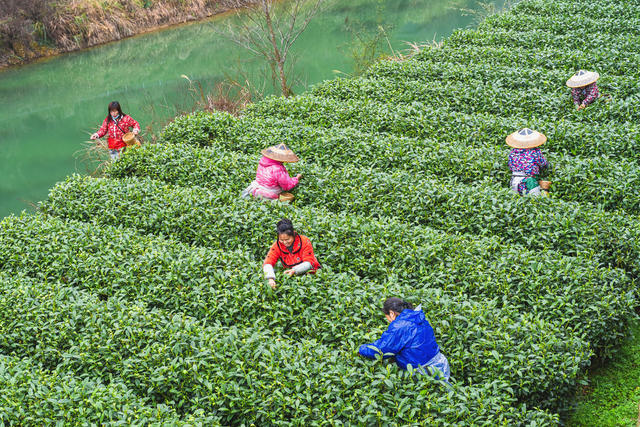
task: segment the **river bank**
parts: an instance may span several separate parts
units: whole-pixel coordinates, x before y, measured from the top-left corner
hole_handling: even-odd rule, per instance
[[[0,69],[28,63],[38,59],[95,46],[183,23],[200,20],[232,10],[232,3],[226,0],[126,0],[122,1],[110,0],[95,1],[89,0],[61,0],[51,3],[45,0],[9,0],[0,7]]]

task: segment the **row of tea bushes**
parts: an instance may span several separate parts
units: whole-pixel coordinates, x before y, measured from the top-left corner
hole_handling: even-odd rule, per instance
[[[476,82],[472,81],[457,82],[421,81],[407,81],[403,79],[359,78],[357,79],[337,79],[325,82],[313,88],[311,95],[325,99],[335,99],[339,101],[367,101],[391,103],[400,106],[416,102],[430,104],[432,99],[437,99],[440,107],[468,114],[480,113],[499,114],[507,112],[511,115],[521,116],[534,110],[550,119],[557,119],[564,116],[575,108],[566,88],[560,86],[553,91],[538,88],[514,89],[504,88],[499,82],[493,81]]]
[[[213,418],[203,416],[196,418],[191,416],[184,420],[176,414],[174,410],[165,405],[149,405],[121,382],[114,380],[104,383],[94,379],[82,379],[67,372],[56,370],[50,372],[26,359],[0,355],[0,422],[4,425],[53,425],[57,424],[80,425],[102,425],[106,424],[123,425],[144,425],[163,424],[180,425],[193,423],[213,425],[217,424]]]
[[[505,146],[505,137],[512,132],[523,127],[528,127],[539,130],[550,138],[544,150],[592,157],[605,154],[616,158],[623,157],[638,158],[636,145],[640,138],[638,123],[614,121],[602,121],[595,124],[588,124],[589,115],[598,113],[595,108],[570,113],[569,117],[559,121],[551,122],[544,117],[533,115],[527,118],[519,117],[503,117],[486,113],[466,114],[417,102],[400,106],[370,101],[339,101],[310,96],[302,96],[284,101],[269,99],[246,109],[246,120],[273,118],[300,122],[308,126],[329,128],[346,126],[372,133],[390,133],[411,137],[427,138],[459,144],[467,144],[472,147],[485,147],[489,145]]]
[[[408,82],[419,81],[425,83],[444,81],[449,82],[464,82],[470,84],[480,84],[488,82],[492,82],[507,90],[520,90],[529,88],[535,79],[536,88],[551,92],[561,90],[568,96],[570,90],[564,84],[574,71],[573,69],[537,69],[523,68],[513,64],[495,65],[489,62],[479,61],[479,57],[474,61],[463,65],[458,62],[416,61],[381,61],[376,63],[364,73],[364,78],[375,79],[391,78],[399,81]],[[603,92],[608,93],[615,91],[618,97],[626,97],[638,91],[638,80],[633,76],[603,75],[597,84]]]
[[[309,138],[325,141],[329,138],[350,138],[355,131],[368,136],[373,147],[386,144],[386,137],[407,139],[407,149],[422,146],[429,142],[454,147],[484,149],[491,146],[504,148],[506,135],[524,126],[540,130],[550,138],[544,152],[559,153],[592,157],[604,155],[617,159],[627,157],[638,159],[636,147],[640,140],[640,127],[637,123],[612,121],[594,123],[572,121],[590,113],[589,109],[556,122],[549,122],[543,117],[532,116],[525,120],[515,117],[507,118],[490,114],[466,114],[439,107],[433,107],[416,103],[399,107],[368,101],[364,103],[342,102],[309,96],[302,96],[284,101],[269,99],[247,109],[247,116],[238,120],[225,113],[210,113],[202,112],[179,117],[164,129],[161,138],[167,143],[208,146],[214,143],[241,149],[247,146],[245,140],[261,146],[281,141],[299,140],[293,147],[297,150],[299,142],[304,146]],[[365,149],[362,143],[343,145],[340,151],[347,153],[351,150]]]
[[[540,45],[532,53],[532,49],[519,46],[483,46],[459,44],[451,48],[428,48],[423,50],[415,56],[415,60],[434,62],[455,62],[459,64],[466,64],[475,63],[481,58],[482,62],[491,63],[497,66],[519,64],[533,72],[539,69],[556,69],[571,73],[585,67],[587,63],[590,68],[600,70],[608,76],[627,76],[634,75],[638,68],[633,66],[640,57],[637,51],[624,52],[614,49],[610,49],[606,46],[598,49],[589,51],[564,48],[556,48]]]
[[[629,6],[633,5],[632,1],[600,0],[596,2],[578,2],[570,0],[531,0],[524,2],[520,2],[512,9],[508,15],[534,16],[539,15],[545,15],[551,18],[557,15],[568,15],[576,17],[588,17],[596,19],[607,18],[614,19],[618,21],[638,19],[640,16],[635,8]],[[621,22],[620,26],[625,26],[625,22]]]
[[[453,82],[405,81],[401,79],[372,79],[360,78],[358,79],[338,79],[326,82],[315,87],[311,93],[313,96],[340,101],[383,102],[401,106],[405,104],[417,103],[431,105],[431,99],[437,99],[439,107],[466,114],[484,113],[489,114],[521,117],[528,115],[544,118],[549,121],[557,121],[570,115],[581,121],[634,121],[640,118],[636,106],[637,90],[631,96],[623,97],[616,90],[606,94],[616,98],[601,97],[595,104],[599,107],[577,112],[568,88],[559,85],[553,90],[537,88],[513,89],[503,86],[500,82],[493,81],[473,82],[475,81]]]
[[[627,228],[629,218],[594,209],[576,208],[576,204],[552,200],[541,200],[531,203],[526,199],[516,197],[507,190],[496,190],[476,184],[455,186],[437,180],[421,180],[408,185],[397,185],[398,180],[409,183],[412,179],[402,172],[366,174],[359,169],[347,176],[347,170],[340,170],[340,176],[325,175],[323,179],[335,183],[350,182],[358,185],[325,186],[323,192],[313,192],[313,198],[306,196],[300,187],[300,203],[337,212],[347,206],[350,212],[391,218],[397,216],[413,222],[449,232],[481,236],[500,236],[501,240],[533,249],[543,250],[555,248],[568,255],[590,254],[603,263],[633,271],[637,271],[633,231]],[[221,183],[212,192],[201,188],[176,187],[148,179],[107,180],[75,176],[51,189],[49,199],[40,206],[47,213],[85,221],[129,225],[124,219],[124,213],[141,228],[160,230],[177,221],[184,224],[182,233],[193,238],[193,242],[217,240],[218,236],[207,236],[199,230],[205,226],[197,216],[215,212],[219,219],[211,218],[213,222],[222,224],[228,215],[219,214],[231,203],[252,204],[238,199],[237,184],[231,189]],[[544,218],[544,221],[530,222],[527,234],[520,232],[519,223],[525,218]],[[247,209],[243,209],[242,220],[248,222],[250,216],[255,216]],[[240,233],[246,228],[253,234],[254,221],[235,231]],[[317,176],[310,185],[323,186]],[[256,206],[256,213],[267,208],[267,206]],[[350,193],[343,193],[343,188],[350,188]]]
[[[538,29],[542,27],[547,27],[547,32],[559,35],[573,35],[577,37],[582,36],[588,31],[593,32],[593,28],[597,28],[598,32],[610,35],[623,35],[636,36],[640,35],[640,19],[637,15],[632,17],[617,16],[613,17],[606,17],[590,16],[583,11],[579,14],[575,5],[571,11],[565,6],[569,5],[565,3],[557,6],[553,15],[532,15],[528,10],[526,14],[520,14],[518,8],[511,14],[495,15],[486,19],[479,28],[492,30],[498,28],[515,32],[524,32]],[[544,12],[549,13],[548,9]]]
[[[553,34],[544,29],[537,28],[532,30],[516,32],[507,29],[493,28],[477,29],[456,31],[446,42],[446,48],[451,49],[460,46],[473,46],[482,47],[489,46],[493,48],[508,47],[509,49],[522,47],[532,52],[553,48],[560,50],[598,51],[608,47],[614,47],[619,53],[632,52],[637,49],[637,40],[626,34],[609,34],[596,32],[591,28],[574,31],[570,34],[559,35]],[[609,67],[604,66],[601,71],[608,71]]]
[[[510,422],[523,423],[527,418],[547,423],[553,418],[539,411],[525,411],[522,406],[511,409],[501,403],[510,399],[506,389],[499,381],[488,390],[482,388],[458,387],[450,393],[443,393],[439,382],[411,381],[408,374],[391,369],[382,369],[355,356],[328,351],[314,341],[298,341],[293,345],[268,333],[246,328],[204,326],[185,316],[173,315],[112,299],[106,302],[61,284],[2,277],[0,281],[2,287],[1,312],[3,333],[0,347],[8,356],[27,356],[46,367],[57,363],[57,369],[104,379],[120,379],[125,386],[156,404],[174,406],[179,413],[205,414],[224,425],[241,421],[281,423],[293,418],[310,422],[333,419],[337,423],[375,423],[393,416],[400,422],[417,422],[416,414],[435,423],[483,423],[496,411],[506,425]],[[465,412],[448,412],[452,405],[465,407]],[[376,399],[383,392],[388,401]],[[39,330],[39,335],[34,336],[33,329]]]
[[[289,216],[309,234],[323,237],[314,240],[321,262],[336,271],[351,272],[374,280],[393,272],[405,286],[417,281],[456,292],[485,295],[503,294],[533,311],[540,309],[556,318],[568,304],[577,306],[576,313],[591,325],[585,329],[596,348],[606,347],[617,340],[617,333],[623,333],[625,314],[633,311],[634,287],[622,273],[614,271],[599,270],[584,251],[577,260],[560,257],[555,253],[544,252],[538,255],[517,247],[504,247],[499,242],[481,241],[475,242],[467,238],[442,236],[439,232],[425,228],[412,229],[382,218],[380,226],[364,218],[355,218],[351,215],[318,214],[319,208],[305,209],[230,200],[223,206],[216,206],[216,196],[203,190],[171,187],[149,181],[119,181],[78,178],[65,184],[74,192],[65,191],[57,195],[48,212],[87,221],[93,219],[100,224],[120,224],[143,232],[169,236],[187,243],[222,248],[249,248],[257,259],[264,256],[275,221],[282,216]],[[149,224],[143,220],[154,211],[154,206],[163,206],[168,219],[161,223]],[[146,199],[146,210],[132,210],[137,199]],[[527,280],[531,288],[526,291],[522,288],[510,289],[521,280]],[[118,201],[110,195],[118,188],[126,188]],[[187,218],[183,212],[200,212],[198,217]],[[73,192],[84,194],[85,200],[78,200]],[[121,213],[114,222],[110,212]],[[403,240],[393,243],[394,236],[402,236]],[[593,306],[580,306],[588,300]],[[62,201],[66,194],[71,203]],[[540,298],[549,298],[543,305]],[[595,318],[603,322],[598,327]],[[94,215],[98,211],[104,212],[101,216]],[[14,249],[10,248],[5,251],[11,254]]]
[[[508,148],[499,147],[469,148],[462,145],[447,145],[428,140],[419,140],[388,135],[372,136],[355,130],[346,132],[336,129],[330,129],[323,133],[292,128],[269,131],[264,128],[256,128],[245,138],[219,142],[213,141],[210,151],[187,145],[165,144],[148,146],[130,153],[107,170],[107,177],[146,176],[174,184],[206,186],[214,188],[228,181],[238,183],[238,192],[251,181],[265,140],[296,145],[298,154],[304,159],[301,165],[292,166],[296,171],[323,176],[322,172],[313,173],[316,167],[334,169],[338,173],[348,165],[358,165],[365,163],[376,169],[398,169],[423,176],[454,178],[456,182],[465,183],[477,181],[478,177],[491,177],[498,187],[508,185],[510,176],[506,163]],[[553,168],[553,197],[567,201],[587,202],[609,210],[622,209],[634,214],[640,213],[640,194],[629,190],[640,182],[640,168],[636,163],[623,162],[605,157],[586,158],[554,153],[547,156]],[[304,178],[302,186],[306,187],[309,179]],[[348,139],[352,145],[344,145]],[[581,191],[575,191],[578,184]],[[247,155],[242,152],[256,153]]]

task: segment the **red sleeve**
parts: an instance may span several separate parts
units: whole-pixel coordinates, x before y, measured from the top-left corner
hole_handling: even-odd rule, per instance
[[[127,128],[131,127],[135,130],[141,131],[140,130],[140,126],[138,122],[130,116],[126,115],[127,121]]]
[[[263,265],[269,264],[273,266],[275,266],[278,261],[279,260],[281,255],[279,247],[277,241],[272,245],[264,261]]]
[[[302,262],[307,261],[311,263],[313,271],[321,267],[314,253],[313,247],[311,241],[305,236],[301,236],[302,244],[301,252],[301,256]]]
[[[101,138],[107,133],[108,125],[108,118],[105,118],[102,124],[97,133],[99,138]]]

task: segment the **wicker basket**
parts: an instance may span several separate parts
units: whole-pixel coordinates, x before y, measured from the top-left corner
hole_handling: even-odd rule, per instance
[[[551,181],[541,181],[543,180],[539,181],[539,184],[542,190],[546,190],[548,191],[550,187],[551,183]]]
[[[295,197],[294,196],[292,193],[286,192],[284,192],[279,195],[279,201],[284,202],[288,202],[293,201]]]
[[[136,136],[133,132],[129,132],[125,134],[124,134],[122,138],[125,143],[127,147],[136,146],[141,146],[141,145],[140,141],[136,138]]]

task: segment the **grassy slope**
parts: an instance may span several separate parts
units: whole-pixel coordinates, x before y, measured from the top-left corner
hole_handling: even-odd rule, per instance
[[[632,336],[622,345],[620,353],[609,363],[591,370],[589,378],[590,385],[584,388],[584,394],[579,396],[577,409],[568,421],[568,426],[624,426],[635,427],[640,420],[639,410],[640,400],[640,323],[636,323],[631,332]]]

